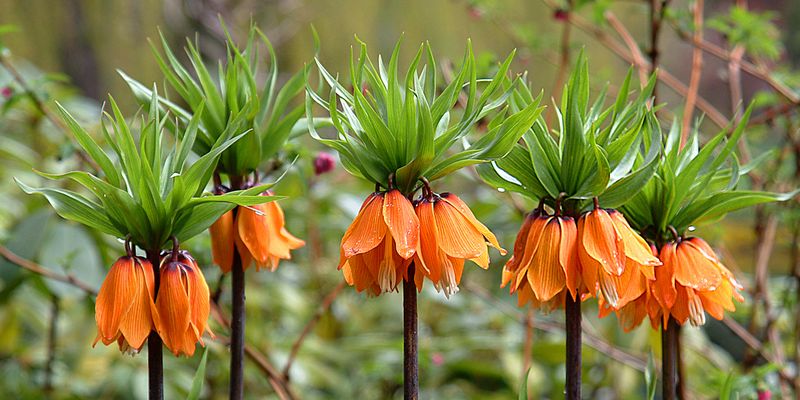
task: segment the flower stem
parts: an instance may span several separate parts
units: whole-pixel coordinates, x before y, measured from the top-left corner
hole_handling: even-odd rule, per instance
[[[243,396],[244,380],[243,382],[244,352],[245,310],[245,289],[244,270],[238,250],[234,246],[232,269],[232,304],[231,337],[230,382],[230,400],[241,400]]]
[[[414,400],[418,399],[419,388],[418,373],[418,332],[417,309],[417,293],[414,279],[415,273],[414,262],[408,267],[408,280],[403,280],[403,306],[404,310],[403,314],[404,330],[404,399],[409,400]]]
[[[678,341],[678,327],[676,321],[670,317],[666,327],[666,329],[662,329],[662,398],[665,400],[674,400],[677,398],[676,393],[677,385]]]
[[[162,340],[157,332],[154,330],[150,332],[147,343],[148,352],[149,400],[163,400],[163,373]],[[158,293],[160,284],[160,249],[146,251],[146,256],[152,267],[154,279],[154,301]]]
[[[582,342],[581,319],[582,319],[580,298],[575,299],[568,294],[565,301],[566,337],[566,379],[565,398],[568,400],[577,400],[581,399],[581,346]]]

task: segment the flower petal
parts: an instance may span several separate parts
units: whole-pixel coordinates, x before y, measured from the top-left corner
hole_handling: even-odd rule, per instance
[[[398,190],[394,189],[387,192],[383,202],[383,219],[389,232],[394,239],[396,247],[396,252],[404,259],[408,259],[414,255],[416,251],[419,239],[420,231],[420,223],[415,212],[412,203]]]
[[[356,254],[365,253],[373,249],[381,243],[387,232],[387,227],[383,217],[383,202],[384,194],[380,193],[375,193],[370,195],[364,203],[361,209],[353,222],[344,234],[341,244],[341,255],[343,259],[349,258]],[[340,267],[344,261],[340,260]]]
[[[503,256],[508,252],[501,247],[494,234],[476,218],[466,203],[464,203],[457,195],[450,193],[443,193],[442,196],[443,201],[445,201],[456,207],[461,214],[467,219],[474,228],[484,236],[490,245],[498,250]]]
[[[677,244],[676,255],[676,260],[674,272],[675,280],[685,286],[696,290],[705,291],[710,291],[716,289],[722,283],[722,275],[715,261],[706,256],[695,244],[689,241],[683,241]]]
[[[614,210],[609,210],[608,214],[611,218],[615,229],[618,235],[624,243],[624,248],[625,256],[642,265],[653,266],[661,265],[659,259],[653,255],[649,245],[640,235],[631,228],[621,212]]]
[[[147,284],[148,281],[153,282],[153,272],[149,262],[146,267],[137,259],[135,268],[136,278],[135,282],[129,282],[131,286],[135,287],[136,291],[132,299],[132,305],[124,315],[120,325],[120,331],[125,339],[132,348],[136,349],[140,349],[153,329],[153,317],[151,312],[153,305],[152,285]]]
[[[113,264],[101,286],[96,300],[95,315],[98,331],[98,338],[106,345],[112,343],[117,339],[121,322],[123,318],[133,305],[137,290],[138,277],[136,276],[135,257],[122,257]]]
[[[223,273],[230,272],[233,260],[234,238],[235,231],[234,228],[234,215],[233,211],[228,211],[212,224],[209,230],[211,242],[212,261],[219,266]]]
[[[579,229],[579,245],[588,256],[595,261],[609,274],[620,276],[624,272],[625,262],[625,248],[622,239],[617,233],[611,218],[606,210],[597,208],[584,214],[581,218],[584,222]],[[585,261],[581,258],[581,262]]]
[[[565,288],[566,280],[566,276],[560,260],[561,227],[557,218],[552,218],[546,225],[543,231],[536,249],[531,265],[528,270],[527,277],[528,281],[538,300],[542,302],[548,301]]]

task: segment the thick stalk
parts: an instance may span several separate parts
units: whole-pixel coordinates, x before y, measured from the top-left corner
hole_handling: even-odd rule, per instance
[[[150,332],[147,343],[148,352],[149,400],[163,400],[163,372],[162,341],[157,332],[154,330]],[[146,251],[146,256],[152,266],[154,278],[154,301],[158,293],[160,284],[160,249]]]
[[[565,302],[566,336],[566,379],[565,398],[568,400],[577,400],[581,399],[581,345],[582,343],[581,318],[582,320],[580,299],[573,299],[571,295],[567,294]]]
[[[231,284],[232,289],[231,341],[230,346],[231,355],[230,362],[230,385],[229,390],[230,400],[242,400],[244,389],[244,367],[245,323],[245,290],[244,267],[242,263],[241,257],[235,245],[233,251],[232,274]],[[243,177],[231,176],[230,178],[231,190],[243,189]],[[235,220],[237,212],[235,207],[233,211]]]
[[[418,332],[417,309],[417,292],[414,278],[415,268],[412,262],[408,270],[408,275],[409,279],[403,281],[403,298],[404,346],[404,398],[407,400],[417,400],[419,391],[418,370]]]
[[[245,310],[245,289],[244,270],[238,250],[234,247],[232,270],[232,307],[231,330],[231,348],[230,371],[230,400],[241,400],[243,396],[244,380],[243,382],[244,350]]]
[[[675,327],[675,343],[676,359],[677,381],[677,397],[681,400],[685,399],[685,386],[686,382],[684,372],[682,356],[681,331],[682,327],[673,320]]]
[[[676,400],[678,362],[678,331],[676,321],[670,316],[666,329],[662,329],[662,400]]]

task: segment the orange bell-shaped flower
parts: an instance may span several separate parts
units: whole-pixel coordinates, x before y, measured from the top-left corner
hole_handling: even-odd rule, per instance
[[[550,309],[559,307],[563,302],[563,293],[567,290],[576,299],[579,282],[580,272],[576,251],[577,229],[573,218],[560,216],[547,216],[537,209],[527,217],[515,241],[514,250],[515,254],[505,265],[502,287],[511,282],[510,293],[518,292],[519,306],[531,300],[534,305],[545,305]],[[562,303],[551,304],[554,300]]]
[[[733,275],[717,258],[710,246],[700,238],[694,237],[664,244],[659,257],[664,261],[664,267],[656,269],[656,281],[653,292],[664,312],[664,323],[670,315],[682,325],[688,320],[696,326],[705,324],[705,312],[720,321],[724,316],[724,311],[735,311],[734,299],[741,302],[745,299],[738,292],[744,288],[734,279]]]
[[[95,317],[97,325],[98,333],[93,345],[101,340],[106,346],[117,340],[121,351],[140,350],[154,325],[153,321],[155,310],[153,301],[154,277],[151,263],[144,258],[133,256],[126,256],[120,258],[113,264],[100,289],[96,301]]]
[[[209,290],[201,270],[191,256],[186,252],[181,251],[176,255],[169,253],[165,257],[160,270],[160,286],[155,304],[158,314],[155,325],[158,332],[162,339],[165,346],[176,355],[192,356],[197,342],[204,346],[202,336],[206,330],[214,337],[207,323],[210,311],[210,299]]]
[[[420,229],[420,246],[415,258],[415,279],[418,290],[422,289],[424,276],[429,278],[433,283],[437,290],[442,290],[447,297],[458,291],[465,261],[470,260],[487,270],[489,261],[487,244],[499,250],[503,254],[507,253],[500,246],[494,234],[476,218],[467,205],[455,195],[450,193],[432,194],[418,201],[415,207],[416,215],[419,219]]]
[[[365,201],[355,219],[344,234],[340,248],[340,262],[338,268],[342,270],[346,281],[359,292],[366,290],[373,295],[378,295],[384,292],[396,290],[398,284],[403,277],[407,275],[407,270],[419,245],[420,224],[411,202],[396,189],[385,192],[377,192],[370,195]]]
[[[641,295],[647,289],[643,279],[654,279],[653,267],[662,264],[652,253],[649,246],[640,235],[631,228],[622,214],[615,210],[608,210],[596,207],[594,209],[583,214],[578,221],[578,254],[580,261],[583,283],[590,294],[603,296],[604,300],[613,308],[618,309]]]
[[[234,245],[238,250],[244,270],[248,268],[254,260],[257,270],[267,268],[271,271],[277,269],[280,259],[291,259],[291,251],[301,247],[306,243],[290,234],[285,228],[285,219],[283,211],[278,203],[274,201],[247,207],[236,207],[234,219],[234,211],[229,211],[217,220],[210,228],[212,247],[212,260],[220,267],[223,272],[228,272],[232,269]],[[271,195],[268,191],[262,195]]]

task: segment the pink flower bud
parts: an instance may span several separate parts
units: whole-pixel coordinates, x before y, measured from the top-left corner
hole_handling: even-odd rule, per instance
[[[1,89],[0,88],[0,93],[1,93],[3,98],[7,99],[11,97],[13,93],[13,89],[9,86],[6,86]]]
[[[555,9],[553,16],[554,19],[558,21],[563,22],[567,21],[569,17],[569,11],[565,9],[560,8],[556,10]]]
[[[771,400],[771,391],[767,389],[763,389],[765,390],[758,390],[757,393],[757,399],[760,400]]]
[[[444,362],[444,356],[440,353],[437,352],[432,354],[431,360],[433,364],[437,366],[441,366]]]
[[[336,161],[334,156],[332,154],[325,152],[320,152],[313,161],[314,171],[316,175],[321,175],[321,174],[329,172],[334,169]]]

